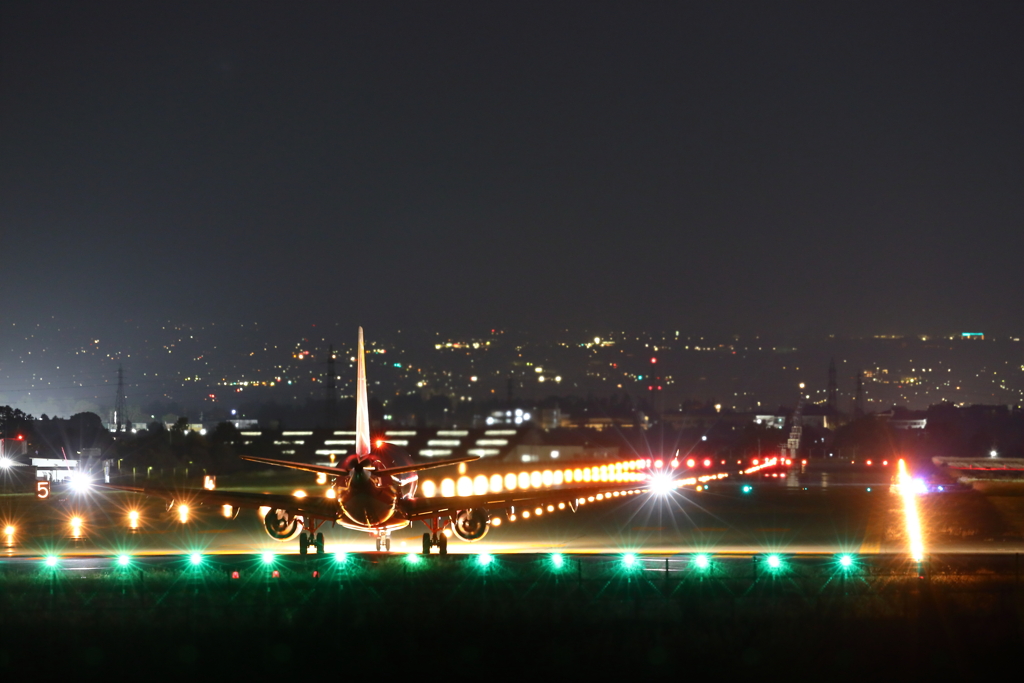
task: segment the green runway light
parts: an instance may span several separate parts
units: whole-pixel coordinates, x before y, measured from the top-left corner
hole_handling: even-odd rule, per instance
[[[264,564],[270,565],[275,561],[275,557],[274,553],[270,552],[266,552],[262,554],[261,558]]]
[[[131,560],[130,556],[126,554],[122,554],[117,557],[117,561],[118,565],[122,567],[126,567],[130,564]]]
[[[344,564],[348,561],[347,553],[343,551],[335,552],[335,559],[338,564]]]
[[[53,555],[45,557],[45,565],[48,567],[56,567],[58,563],[58,557]]]
[[[750,493],[752,490],[752,486],[750,485],[743,485],[741,491],[744,493]]]
[[[636,555],[633,553],[626,553],[622,558],[622,562],[624,567],[628,568],[632,568],[636,565],[637,559]]]
[[[844,554],[839,557],[839,563],[842,568],[847,569],[852,568],[854,561],[852,556],[848,554]]]
[[[693,557],[693,561],[694,565],[699,569],[704,570],[710,567],[710,558],[705,554],[699,554]]]
[[[772,554],[767,557],[767,563],[770,569],[775,570],[779,569],[781,566],[781,559],[777,554]]]
[[[416,553],[409,553],[406,557],[406,561],[410,564],[415,565],[419,563],[421,559],[420,555]]]
[[[480,566],[484,567],[488,566],[493,562],[493,558],[490,554],[486,553],[482,553],[478,555],[477,560]]]
[[[195,566],[199,566],[203,561],[203,556],[199,553],[192,553],[189,558],[191,565]]]
[[[562,554],[558,553],[552,554],[550,559],[552,564],[555,569],[561,569],[564,565],[564,558]]]

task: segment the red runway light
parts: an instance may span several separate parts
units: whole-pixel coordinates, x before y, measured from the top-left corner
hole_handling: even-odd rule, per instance
[[[237,571],[232,571],[231,578],[234,579],[239,579],[240,577],[240,573],[236,570]]]
[[[273,570],[271,575],[273,579],[274,578],[279,578],[280,576],[279,570]]]

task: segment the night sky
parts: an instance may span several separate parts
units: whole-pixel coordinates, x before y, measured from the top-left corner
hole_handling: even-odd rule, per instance
[[[959,331],[1020,332],[1024,301],[1020,291],[1024,217],[1024,10],[1021,2],[907,3],[659,3],[19,2],[0,3],[0,224],[3,253],[3,324],[53,320],[116,331],[127,320],[256,322],[300,328],[315,323],[467,331],[504,327],[534,330],[579,327],[860,334]]]

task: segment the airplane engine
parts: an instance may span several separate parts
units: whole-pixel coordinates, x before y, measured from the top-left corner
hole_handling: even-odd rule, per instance
[[[280,541],[287,541],[296,538],[303,528],[303,517],[295,515],[286,510],[278,509],[271,509],[266,515],[264,519],[264,525],[267,532],[273,539]]]
[[[481,509],[460,510],[452,518],[452,529],[455,536],[464,541],[477,541],[484,537],[490,526],[490,516],[487,510]]]

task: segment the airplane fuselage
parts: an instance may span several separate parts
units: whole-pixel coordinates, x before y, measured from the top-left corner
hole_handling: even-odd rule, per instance
[[[369,531],[395,530],[409,525],[409,520],[404,518],[398,509],[398,499],[413,494],[416,484],[415,474],[402,479],[376,473],[375,462],[365,461],[351,467],[347,476],[338,477],[333,486],[339,509],[337,523],[354,530]]]

